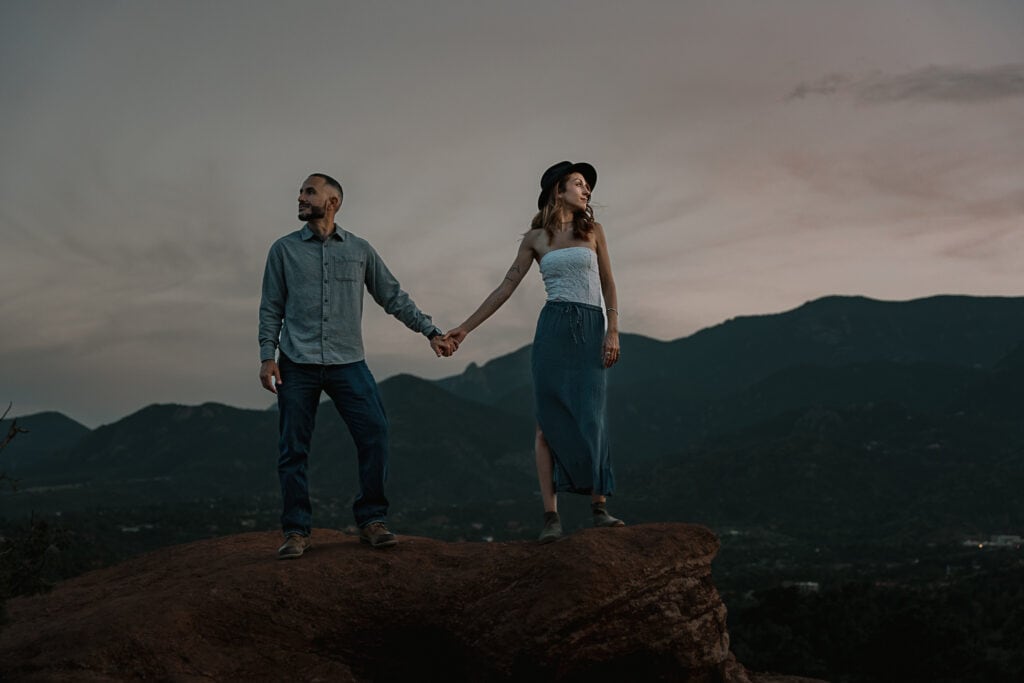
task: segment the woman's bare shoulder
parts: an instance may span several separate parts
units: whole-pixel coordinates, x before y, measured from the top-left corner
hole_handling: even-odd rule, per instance
[[[523,236],[522,244],[535,250],[536,250],[542,237],[546,235],[545,231],[540,228],[530,228]]]
[[[524,239],[535,239],[541,235],[545,234],[544,228],[536,228],[530,227],[524,235]]]

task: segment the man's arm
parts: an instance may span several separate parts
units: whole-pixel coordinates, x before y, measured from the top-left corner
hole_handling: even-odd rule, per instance
[[[397,280],[374,249],[367,244],[367,263],[365,273],[365,284],[372,297],[386,312],[399,320],[410,329],[427,337],[439,338],[442,332],[433,322],[430,316],[423,313],[405,291],[401,289]]]
[[[259,339],[261,366],[259,375],[262,386],[273,393],[277,393],[276,385],[281,384],[281,376],[276,360],[277,351],[284,313],[284,304],[287,292],[282,261],[274,245],[269,251],[263,279],[261,302],[259,312]]]

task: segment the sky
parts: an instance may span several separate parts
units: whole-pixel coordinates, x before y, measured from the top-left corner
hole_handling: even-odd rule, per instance
[[[5,0],[0,11],[0,411],[13,401],[12,416],[55,409],[91,427],[113,422],[151,403],[218,403],[264,409],[275,399],[258,385],[257,315],[265,256],[273,240],[300,227],[296,214],[297,189],[309,172],[328,172],[346,188],[338,224],[370,241],[419,306],[444,329],[460,324],[502,279],[534,214],[541,172],[558,160],[590,161],[599,171],[592,203],[608,237],[623,331],[671,341],[737,316],[781,312],[834,293],[901,301],[940,293],[1021,296],[1024,250],[1024,4],[1018,0],[733,0],[657,2],[440,0],[420,2],[106,1]],[[529,344],[545,292],[535,267],[512,298],[448,359],[435,359],[426,341],[367,300],[363,323],[368,362],[379,381],[400,372],[438,379]]]

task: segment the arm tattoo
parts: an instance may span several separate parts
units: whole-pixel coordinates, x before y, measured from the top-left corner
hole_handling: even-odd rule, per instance
[[[518,282],[518,278],[514,277],[513,272],[516,276],[520,275],[521,271],[520,267],[517,265],[513,265],[509,270],[505,278],[505,279],[510,281],[514,283]]]

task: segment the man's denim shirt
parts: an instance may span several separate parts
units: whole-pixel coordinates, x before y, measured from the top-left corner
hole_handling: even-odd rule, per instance
[[[414,331],[428,335],[437,330],[430,317],[421,312],[367,241],[335,225],[335,232],[323,240],[306,224],[303,228],[276,241],[269,250],[263,281],[259,329],[260,361],[275,359],[278,346],[284,355],[296,363],[327,365],[351,363],[365,358],[361,332],[364,286],[382,308]]]

